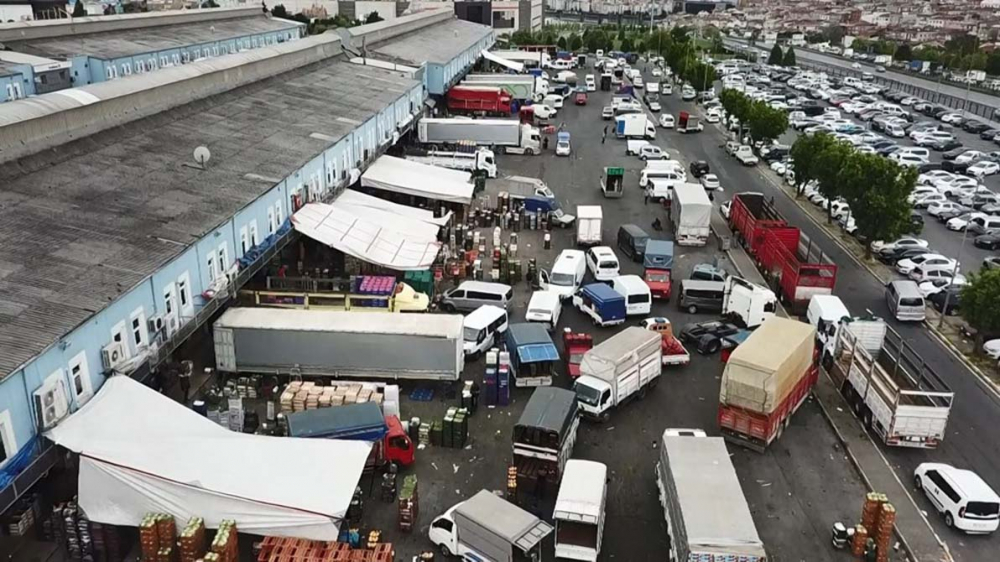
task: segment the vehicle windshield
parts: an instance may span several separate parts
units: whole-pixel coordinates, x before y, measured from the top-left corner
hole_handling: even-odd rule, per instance
[[[658,282],[666,282],[669,280],[669,276],[665,273],[655,272],[657,273],[648,273],[645,278],[649,281]]]
[[[481,329],[477,329],[469,327],[464,327],[464,340],[468,342],[476,342],[478,343],[485,332],[485,330]]]
[[[597,406],[600,398],[600,391],[585,385],[578,383],[574,385],[578,401],[591,406]]]
[[[570,287],[575,285],[575,275],[568,273],[552,273],[550,280],[550,284],[559,286],[563,286]]]

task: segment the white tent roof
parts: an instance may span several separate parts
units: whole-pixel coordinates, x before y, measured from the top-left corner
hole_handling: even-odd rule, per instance
[[[434,217],[433,211],[394,203],[380,198],[353,190],[347,189],[336,198],[335,203],[338,206],[350,205],[360,207],[371,208],[401,216],[415,219],[441,227],[448,223],[452,214],[450,210],[445,216],[438,218]]]
[[[182,523],[193,517],[203,517],[208,528],[216,528],[223,519],[234,519],[240,532],[336,541],[340,519],[344,517],[372,445],[364,442],[272,437],[236,433],[222,427],[124,375],[110,378],[86,405],[46,434],[56,443],[80,454],[79,502],[91,520],[108,524],[136,526],[147,512],[170,513]]]
[[[482,56],[486,59],[513,70],[519,73],[523,71],[524,65],[520,63],[510,60],[483,49]]]
[[[419,219],[392,212],[391,203],[385,202],[382,209],[360,205],[344,204],[337,200],[333,204],[309,203],[292,216],[293,226],[301,233],[347,254],[366,261],[398,270],[420,270],[429,268],[440,250],[441,245],[436,239],[439,227]]]
[[[361,177],[362,186],[369,187],[442,201],[468,204],[472,201],[474,186],[468,172],[452,170],[436,166],[429,165],[390,156],[380,156]]]

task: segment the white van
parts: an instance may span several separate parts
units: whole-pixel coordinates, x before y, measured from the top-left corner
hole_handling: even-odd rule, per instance
[[[540,270],[540,286],[542,290],[554,291],[564,299],[573,295],[582,283],[586,272],[586,264],[584,252],[580,250],[566,249],[560,253],[550,271]]]
[[[923,491],[939,513],[943,515],[947,526],[956,528],[970,534],[987,534],[996,531],[1000,522],[1000,496],[978,475],[972,471],[959,469],[949,465],[940,463],[922,463],[914,470],[914,483],[916,488]]]
[[[586,260],[588,268],[597,281],[610,281],[619,276],[620,265],[619,261],[612,248],[605,246],[597,246],[588,250],[586,254]]]
[[[492,305],[483,305],[465,317],[463,322],[464,330],[464,352],[466,356],[476,356],[494,346],[498,335],[504,333],[508,326],[508,316],[506,310]]]
[[[807,310],[807,321],[816,328],[817,339],[825,345],[835,334],[838,324],[845,317],[850,317],[850,313],[839,297],[832,295],[812,295]]]
[[[554,331],[559,321],[561,315],[562,299],[560,294],[552,291],[535,291],[529,301],[526,313],[526,320],[529,322],[536,322],[545,324],[547,330]]]
[[[473,311],[483,305],[492,305],[506,309],[513,297],[512,287],[508,285],[499,283],[475,281],[464,281],[457,287],[445,291],[439,298],[440,308],[446,312],[465,311]]]
[[[648,286],[642,278],[636,275],[625,275],[614,278],[612,286],[614,290],[625,297],[626,301],[626,315],[646,315],[650,314],[652,301],[651,292]]]
[[[769,318],[775,315],[777,304],[777,296],[769,289],[752,283],[742,278],[732,275],[725,280],[722,315],[737,323],[751,329],[760,325]]]
[[[563,100],[562,96],[555,94],[547,94],[543,99],[541,103],[549,108],[555,114],[557,110],[563,108]]]
[[[886,285],[885,296],[887,305],[895,318],[900,321],[910,321],[921,322],[925,320],[926,316],[925,300],[916,282],[909,280],[893,280]]]
[[[650,179],[657,179],[669,182],[682,183],[686,183],[687,176],[679,162],[672,160],[662,161],[648,161],[646,168],[641,171],[639,181],[639,188],[646,188]],[[651,167],[650,164],[658,163],[667,163]]]
[[[907,154],[916,156],[928,162],[930,158],[930,149],[923,147],[902,147],[895,153],[903,154]]]

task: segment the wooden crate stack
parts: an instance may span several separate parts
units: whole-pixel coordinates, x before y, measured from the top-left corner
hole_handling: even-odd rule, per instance
[[[888,497],[884,494],[871,492],[866,494],[863,508],[861,525],[856,527],[854,539],[852,543],[852,554],[859,557],[864,555],[867,540],[870,536],[875,543],[878,562],[888,562],[891,542],[896,516],[896,512],[893,505],[888,502]]]
[[[877,551],[877,562],[888,562],[889,558],[890,547],[896,516],[896,511],[893,505],[887,502],[881,504],[878,521],[874,531],[874,535]]]
[[[207,534],[203,518],[192,518],[180,533],[179,543],[180,557],[180,562],[194,562],[206,554]]]
[[[209,548],[210,552],[199,562],[237,562],[239,558],[238,545],[238,535],[235,521],[229,520],[223,520],[217,529],[216,534]]]
[[[317,541],[303,539],[272,537],[266,537],[262,543],[256,562],[390,562],[394,560],[395,554],[391,543],[370,544],[367,549],[351,549],[346,543]]]
[[[419,511],[418,484],[416,475],[408,475],[403,478],[403,482],[399,492],[398,507],[398,522],[400,530],[410,532],[415,526]]]
[[[176,553],[174,548],[176,543],[176,527],[173,517],[167,514],[157,513],[147,513],[139,525],[141,554],[144,561],[155,562],[174,562]]]

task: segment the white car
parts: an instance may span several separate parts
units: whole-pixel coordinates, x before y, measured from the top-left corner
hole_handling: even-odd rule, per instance
[[[956,274],[958,267],[955,260],[945,259],[928,259],[922,264],[914,268],[909,275],[910,278],[918,283],[935,279],[949,278]]]
[[[864,145],[856,147],[856,152],[864,154],[877,154],[877,151],[872,147],[867,145]]]
[[[649,160],[662,160],[669,159],[669,157],[659,146],[648,144],[641,147],[638,153],[639,158],[644,161]]]
[[[597,281],[610,281],[619,276],[620,263],[612,248],[605,246],[597,246],[590,249],[586,252],[586,260],[587,266],[591,273]]]
[[[701,177],[701,183],[703,187],[706,191],[711,191],[716,190],[721,191],[722,189],[718,178],[716,174],[707,174]]]
[[[955,197],[965,193],[970,190],[973,190],[979,186],[978,180],[964,176],[956,175],[949,179],[944,179],[935,181],[931,184],[941,193],[950,197]]]
[[[648,104],[649,109],[654,112],[660,112],[662,108],[659,102],[654,100],[655,101],[650,101]]]
[[[721,112],[715,108],[713,108],[708,110],[705,118],[707,123],[718,123],[721,119]]]
[[[990,357],[995,360],[1000,359],[1000,339],[994,339],[988,341],[984,343],[983,347],[983,351]]]
[[[555,154],[557,156],[569,156],[571,153],[571,143],[567,140],[561,140],[556,143]]]
[[[856,70],[861,69],[862,67],[861,63],[855,62],[852,64],[852,68]]]
[[[937,217],[943,213],[962,209],[962,206],[952,201],[941,201],[930,204],[927,209],[929,216]]]
[[[944,264],[950,262],[949,258],[939,254],[928,253],[900,260],[895,265],[897,272],[907,276],[917,267],[922,265],[929,260],[935,260],[935,263],[943,263],[937,260],[945,260]]]
[[[941,291],[950,286],[961,286],[966,284],[967,280],[964,275],[958,274],[952,277],[947,272],[935,271],[931,279],[919,283],[918,288],[924,298]]]
[[[871,243],[871,249],[876,252],[883,250],[894,250],[897,248],[929,248],[929,242],[924,239],[909,237],[905,237],[889,243],[887,243],[880,241],[875,241]]]
[[[947,199],[943,194],[937,193],[926,195],[915,200],[912,207],[919,209],[924,209],[935,203],[942,203],[947,201]]]
[[[1000,164],[992,161],[981,161],[969,167],[969,168],[965,171],[975,177],[979,178],[996,174],[1000,171]]]
[[[673,115],[668,113],[665,113],[660,115],[659,123],[660,127],[668,129],[673,129],[675,125],[675,119]]]
[[[967,163],[972,163],[986,157],[986,154],[980,151],[976,150],[968,150],[955,158],[955,162],[960,164]]]
[[[984,213],[976,212],[971,212],[949,219],[946,223],[946,229],[953,231],[960,232],[964,231],[973,219],[988,216]]]
[[[663,72],[662,70],[658,68],[654,68],[651,73],[652,76],[658,78],[663,76]]]
[[[917,489],[923,491],[936,510],[942,514],[948,527],[953,527],[968,533],[984,534],[995,532],[1000,524],[997,514],[1000,509],[1000,496],[980,477],[972,471],[958,469],[950,465],[939,463],[920,463],[914,471],[914,484]],[[1000,343],[996,348],[1000,356]]]
[[[962,122],[963,118],[962,113],[946,113],[939,118],[941,122],[950,124],[954,123],[958,123]]]
[[[899,152],[890,154],[890,159],[902,166],[916,167],[927,163],[927,160],[914,154],[900,154]]]
[[[919,174],[916,182],[920,185],[933,185],[938,181],[949,181],[957,177],[954,173],[942,170],[933,170]]]

